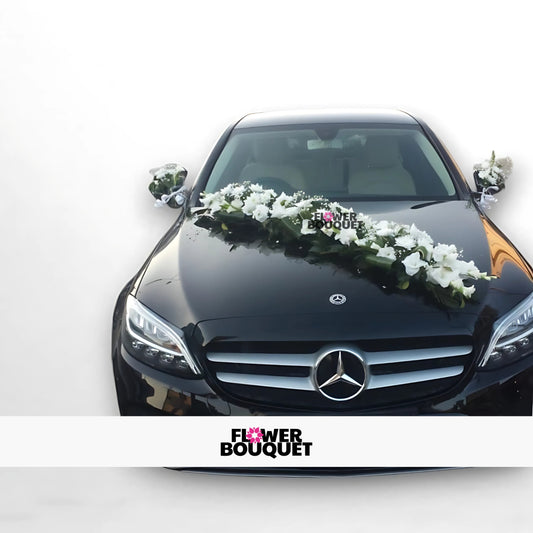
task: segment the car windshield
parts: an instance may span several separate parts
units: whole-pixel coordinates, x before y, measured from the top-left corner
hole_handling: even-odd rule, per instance
[[[394,126],[339,124],[318,124],[301,126],[244,128],[234,130],[214,166],[205,188],[206,192],[213,192],[230,183],[248,181],[289,194],[299,191],[312,195],[321,195],[333,200],[344,201],[387,199],[445,200],[457,197],[455,186],[441,158],[423,132],[416,126]]]

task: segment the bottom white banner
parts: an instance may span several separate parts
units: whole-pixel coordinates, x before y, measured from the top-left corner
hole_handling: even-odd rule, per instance
[[[244,467],[431,467],[532,466],[533,420],[529,417],[420,417],[0,417],[0,466],[70,467],[91,466]]]

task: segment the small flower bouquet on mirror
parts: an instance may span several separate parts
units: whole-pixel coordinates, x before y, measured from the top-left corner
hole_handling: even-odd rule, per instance
[[[496,158],[494,150],[492,152],[491,157],[483,162],[474,165],[474,179],[479,197],[478,202],[481,207],[489,210],[492,204],[498,200],[492,196],[505,188],[506,181],[512,172],[513,164],[510,157]]]
[[[172,208],[177,208],[182,206],[185,199],[182,194],[182,187],[187,174],[187,170],[179,164],[173,163],[169,163],[162,166],[149,170],[153,178],[148,187],[150,192],[156,199],[154,206],[159,207],[166,205]]]

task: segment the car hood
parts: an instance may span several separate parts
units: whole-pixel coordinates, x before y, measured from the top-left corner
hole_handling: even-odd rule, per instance
[[[165,238],[148,263],[137,286],[137,297],[141,302],[172,323],[190,333],[199,324],[203,343],[217,336],[232,335],[244,338],[250,335],[300,339],[313,337],[338,339],[348,331],[350,336],[387,336],[391,338],[403,337],[422,327],[421,322],[435,334],[472,334],[481,319],[487,329],[496,318],[514,306],[532,290],[531,269],[502,233],[470,202],[456,200],[438,203],[386,202],[347,205],[378,220],[385,219],[407,224],[413,223],[430,234],[437,243],[455,244],[466,260],[473,260],[479,269],[498,276],[494,281],[477,281],[474,297],[461,309],[443,309],[426,297],[409,291],[389,292],[365,277],[356,277],[346,270],[329,263],[312,264],[301,258],[288,257],[281,252],[244,244],[234,247],[194,224],[191,218],[184,218],[176,234]],[[332,305],[328,299],[335,293],[342,293],[346,298],[344,305]]]

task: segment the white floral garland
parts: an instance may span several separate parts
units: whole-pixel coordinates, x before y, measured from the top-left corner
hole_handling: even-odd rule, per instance
[[[278,194],[257,184],[243,183],[233,183],[216,192],[203,194],[201,201],[205,208],[203,212],[197,213],[196,217],[208,216],[215,219],[219,213],[239,215],[245,218],[249,217],[264,226],[276,220],[287,220],[298,228],[302,236],[316,235],[320,232],[348,248],[364,250],[368,262],[384,268],[395,268],[399,281],[398,287],[405,290],[409,285],[409,278],[415,278],[427,286],[435,286],[447,290],[464,305],[464,299],[470,299],[475,291],[474,285],[464,285],[466,280],[488,280],[493,278],[477,268],[473,261],[460,260],[461,252],[452,244],[435,244],[429,234],[413,225],[406,225],[384,220],[376,221],[370,217],[346,208],[335,202],[331,203],[321,197],[309,197],[300,192],[293,195]],[[221,220],[220,225],[223,231],[231,231],[226,220]],[[317,220],[326,220],[333,217],[332,224],[316,224]],[[343,224],[340,219],[353,221],[357,224]]]

